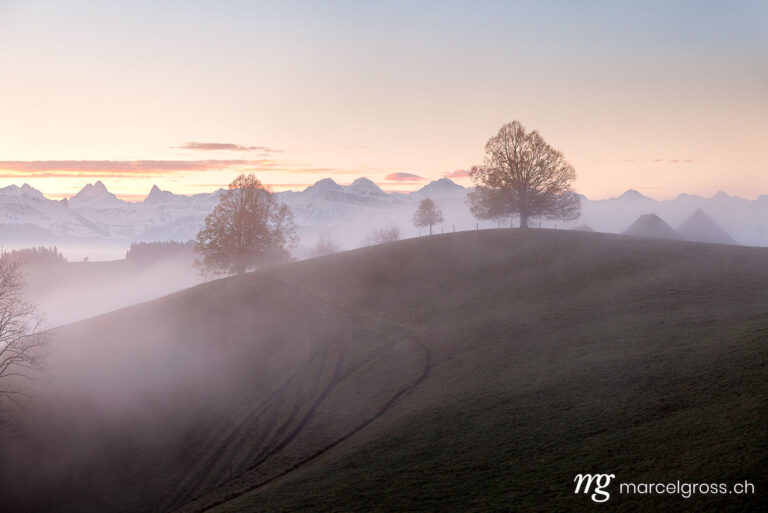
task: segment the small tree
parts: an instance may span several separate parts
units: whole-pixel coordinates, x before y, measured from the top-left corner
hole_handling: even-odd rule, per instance
[[[289,255],[289,249],[296,246],[295,227],[291,211],[252,174],[242,174],[234,180],[223,194],[218,205],[205,219],[205,227],[197,234],[195,250],[203,256],[197,263],[206,272],[217,274],[243,274],[249,268],[266,263],[287,259]]]
[[[19,406],[25,381],[38,378],[43,367],[44,349],[48,341],[48,336],[42,329],[42,316],[38,315],[34,307],[22,299],[24,284],[20,261],[12,257],[3,251],[0,255],[0,407],[9,402]]]
[[[339,252],[341,249],[337,243],[332,238],[328,232],[321,232],[317,242],[310,252],[311,257],[317,257],[329,255]]]
[[[390,225],[378,229],[371,233],[365,241],[364,244],[368,246],[381,244],[398,241],[401,237],[399,228],[395,225]]]
[[[468,194],[468,201],[471,212],[479,219],[491,219],[514,215],[519,215],[521,228],[527,228],[529,219],[534,217],[569,220],[578,218],[580,214],[580,200],[570,186],[576,175],[572,166],[566,162],[562,154],[547,144],[537,131],[527,132],[517,120],[502,126],[498,134],[487,141],[485,165],[471,168],[470,176],[476,185],[476,190]]]
[[[417,209],[413,217],[413,225],[419,228],[429,227],[429,234],[432,235],[432,228],[434,224],[442,223],[444,219],[441,211],[429,197],[421,200]]]

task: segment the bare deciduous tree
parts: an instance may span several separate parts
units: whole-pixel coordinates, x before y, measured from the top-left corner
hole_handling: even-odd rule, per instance
[[[534,217],[569,220],[576,219],[580,214],[580,201],[570,185],[576,176],[574,169],[564,158],[562,154],[547,144],[537,131],[527,132],[520,122],[514,121],[503,126],[497,135],[488,140],[485,148],[486,154],[484,165],[473,167],[469,173],[476,186],[476,190],[468,194],[469,208],[478,219],[490,219],[513,215],[519,215],[521,228],[527,228],[529,219]]]
[[[317,242],[309,254],[313,257],[317,257],[329,255],[339,252],[341,249],[328,232],[321,232]]]
[[[391,225],[380,228],[376,230],[368,236],[364,243],[367,246],[375,245],[398,241],[401,237],[399,228],[395,225]]]
[[[420,202],[418,207],[413,217],[413,225],[419,228],[429,227],[429,235],[432,235],[432,228],[434,224],[442,223],[444,219],[441,210],[437,207],[432,199],[428,198],[424,198]]]
[[[216,274],[244,274],[246,270],[255,266],[287,259],[289,255],[289,249],[296,246],[295,227],[290,209],[279,201],[253,174],[242,174],[231,183],[212,213],[206,217],[205,226],[197,235],[195,250],[203,256],[197,263],[204,271]]]
[[[31,379],[39,379],[43,366],[48,336],[42,329],[42,316],[37,314],[34,306],[24,301],[22,295],[24,284],[21,263],[3,251],[0,255],[0,407],[9,402],[20,406],[20,398],[24,391],[26,382]]]

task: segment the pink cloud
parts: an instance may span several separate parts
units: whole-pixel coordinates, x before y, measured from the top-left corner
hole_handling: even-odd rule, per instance
[[[198,160],[190,161],[158,160],[117,161],[105,160],[47,161],[0,161],[0,170],[30,172],[71,171],[96,171],[130,173],[140,172],[197,171],[205,171],[222,168],[250,165],[263,166],[273,162],[265,159],[256,161],[242,160]]]
[[[464,178],[469,177],[469,170],[463,169],[459,169],[461,170],[456,170],[451,172],[447,172],[442,176],[449,178]]]
[[[51,161],[0,161],[0,178],[67,178],[71,177],[90,178],[119,178],[124,177],[141,178],[197,172],[211,172],[229,170],[260,173],[273,172],[316,174],[356,174],[359,170],[313,167],[305,167],[297,163],[277,161],[270,159],[260,159],[256,160],[150,160],[122,161],[101,160]]]
[[[409,182],[422,181],[426,180],[426,178],[410,173],[397,172],[399,173],[392,173],[385,176],[385,179],[388,180],[398,182]]]
[[[683,159],[685,160],[677,159],[658,159],[658,158],[653,160],[653,162],[658,162],[679,163],[691,163],[694,161],[691,159]]]
[[[262,146],[249,146],[230,143],[216,143],[194,142],[188,142],[177,148],[183,149],[207,151],[257,151],[267,153],[273,153],[281,151]]]

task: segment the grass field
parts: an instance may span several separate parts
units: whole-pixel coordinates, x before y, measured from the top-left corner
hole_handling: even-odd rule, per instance
[[[460,233],[408,240],[291,264],[271,271],[211,282],[150,302],[59,329],[55,335],[51,376],[24,417],[21,436],[4,445],[2,474],[12,511],[344,512],[457,511],[757,511],[766,498],[764,473],[768,451],[766,362],[768,338],[768,250],[575,232],[507,229]],[[595,504],[585,495],[574,495],[574,475],[587,472],[616,474],[616,482],[753,482],[757,494],[695,497],[620,495],[615,484],[608,504]]]

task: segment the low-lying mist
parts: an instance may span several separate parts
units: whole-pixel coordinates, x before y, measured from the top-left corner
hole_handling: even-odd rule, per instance
[[[290,374],[306,362],[329,335],[319,330],[312,337],[302,331],[300,319],[313,317],[309,306],[292,303],[289,309],[276,308],[270,291],[248,289],[237,283],[211,283],[206,291],[191,291],[52,330],[45,380],[35,383],[14,425],[5,427],[6,442],[0,452],[2,486],[26,509],[43,511],[60,496],[71,494],[73,488],[86,495],[80,499],[91,505],[114,492],[115,502],[107,510],[139,511],[168,497],[167,482],[180,482],[188,470],[196,465],[223,419],[239,420],[240,409],[260,402]],[[147,293],[143,283],[134,283],[127,292],[113,291],[112,303],[98,303],[98,293],[92,293],[80,308],[105,308]],[[109,294],[109,286],[128,286],[133,275],[129,274],[101,285],[100,293]],[[164,265],[135,276],[160,278],[173,267]],[[154,292],[169,286],[174,277],[154,286]],[[65,511],[79,510],[69,495]],[[138,486],[143,488],[141,498],[131,495]],[[46,498],[35,498],[36,490],[45,490]],[[86,311],[70,309],[68,315]]]
[[[47,327],[56,327],[135,304],[147,301],[202,283],[204,279],[193,266],[193,258],[181,257],[167,258],[148,263],[120,260],[105,262],[71,262],[54,265],[26,265],[24,271],[25,279],[27,284],[26,299],[37,306],[39,311],[45,315]]]

